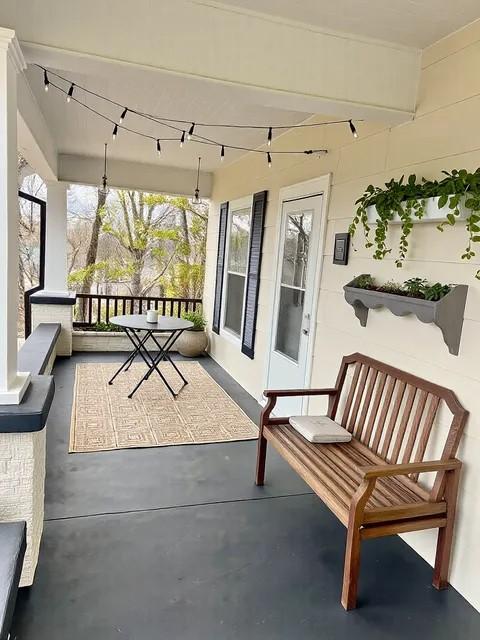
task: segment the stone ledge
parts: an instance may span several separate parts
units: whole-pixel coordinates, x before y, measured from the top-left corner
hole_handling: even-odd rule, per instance
[[[44,428],[53,399],[54,393],[54,380],[52,376],[40,375],[32,376],[30,384],[20,404],[18,405],[0,405],[0,433],[20,433],[40,431]]]
[[[8,638],[14,610],[17,591],[19,583],[26,547],[26,524],[23,522],[12,522],[0,524],[0,638]]]
[[[27,371],[34,375],[40,375],[44,374],[51,356],[55,348],[61,329],[60,323],[40,323],[29,336],[19,350],[18,355],[18,371]]]
[[[69,292],[64,294],[60,293],[52,292],[42,290],[35,293],[30,296],[30,300],[31,304],[39,304],[62,305],[69,305],[73,306],[76,302],[76,292]]]

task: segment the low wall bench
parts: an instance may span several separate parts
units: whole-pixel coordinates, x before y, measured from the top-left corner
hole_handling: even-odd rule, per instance
[[[334,387],[321,389],[266,390],[267,403],[261,414],[257,456],[256,485],[264,485],[267,441],[277,450],[347,528],[347,534],[341,603],[348,610],[356,607],[361,543],[364,539],[434,528],[439,528],[433,579],[434,588],[441,589],[447,587],[461,462],[455,456],[468,414],[452,391],[359,353],[344,356]],[[302,437],[289,423],[289,417],[274,417],[272,413],[278,398],[290,396],[323,396],[329,399],[327,415],[352,433],[352,440],[347,443],[314,444]],[[423,461],[436,430],[435,447],[442,440],[442,451],[438,460]],[[443,439],[438,418],[440,410],[443,425],[446,419],[444,409],[448,415],[449,427]],[[435,472],[433,483],[427,487],[418,481],[428,472]]]
[[[31,372],[31,380],[20,405],[0,405],[0,454],[2,485],[0,489],[0,640],[7,640],[9,633],[18,586],[30,586],[33,582],[37,563],[44,518],[45,440],[45,426],[54,395],[54,380],[50,374],[56,355],[56,347],[61,328],[59,323],[41,323],[33,331],[19,350],[18,357],[18,370]]]

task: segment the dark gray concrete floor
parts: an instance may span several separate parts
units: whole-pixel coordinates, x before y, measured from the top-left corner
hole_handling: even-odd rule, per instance
[[[119,354],[81,354],[57,362],[55,369],[57,391],[48,424],[47,441],[47,493],[45,530],[35,584],[31,589],[20,591],[12,637],[21,640],[99,639],[152,640],[219,640],[364,639],[480,638],[480,615],[453,589],[438,593],[431,586],[432,569],[397,536],[366,542],[363,549],[359,609],[345,614],[339,602],[342,575],[345,532],[341,525],[277,455],[269,451],[266,487],[254,488],[255,442],[144,449],[69,455],[67,450],[74,370],[76,362],[120,360]],[[260,411],[257,403],[211,360],[205,357],[201,363],[254,420]]]

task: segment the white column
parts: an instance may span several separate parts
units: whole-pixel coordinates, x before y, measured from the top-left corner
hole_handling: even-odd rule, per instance
[[[14,31],[0,27],[0,404],[19,404],[29,383],[30,374],[17,372],[18,275],[19,246],[18,239],[17,159],[17,74],[25,68],[25,63]]]
[[[47,181],[46,243],[45,256],[45,280],[44,289],[46,293],[66,294],[67,288],[67,183],[51,181]]]

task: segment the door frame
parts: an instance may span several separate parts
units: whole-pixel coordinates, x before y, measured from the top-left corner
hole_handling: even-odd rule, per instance
[[[268,342],[268,352],[265,362],[265,368],[263,378],[263,388],[267,389],[271,357],[273,345],[273,337],[275,333],[275,314],[277,290],[277,284],[279,275],[280,263],[279,258],[282,240],[283,216],[283,203],[286,201],[322,195],[322,201],[316,265],[314,275],[311,325],[312,329],[308,346],[305,376],[305,387],[310,386],[313,367],[313,359],[315,344],[317,324],[318,306],[321,276],[323,267],[326,236],[328,207],[332,174],[328,173],[320,177],[283,187],[279,191],[279,199],[277,205],[277,218],[275,228],[275,244],[274,249],[275,261],[273,293],[269,304],[270,326],[270,336]],[[303,407],[304,412],[308,409],[309,397],[304,399]],[[265,404],[265,399],[262,392],[260,399],[261,404]]]

